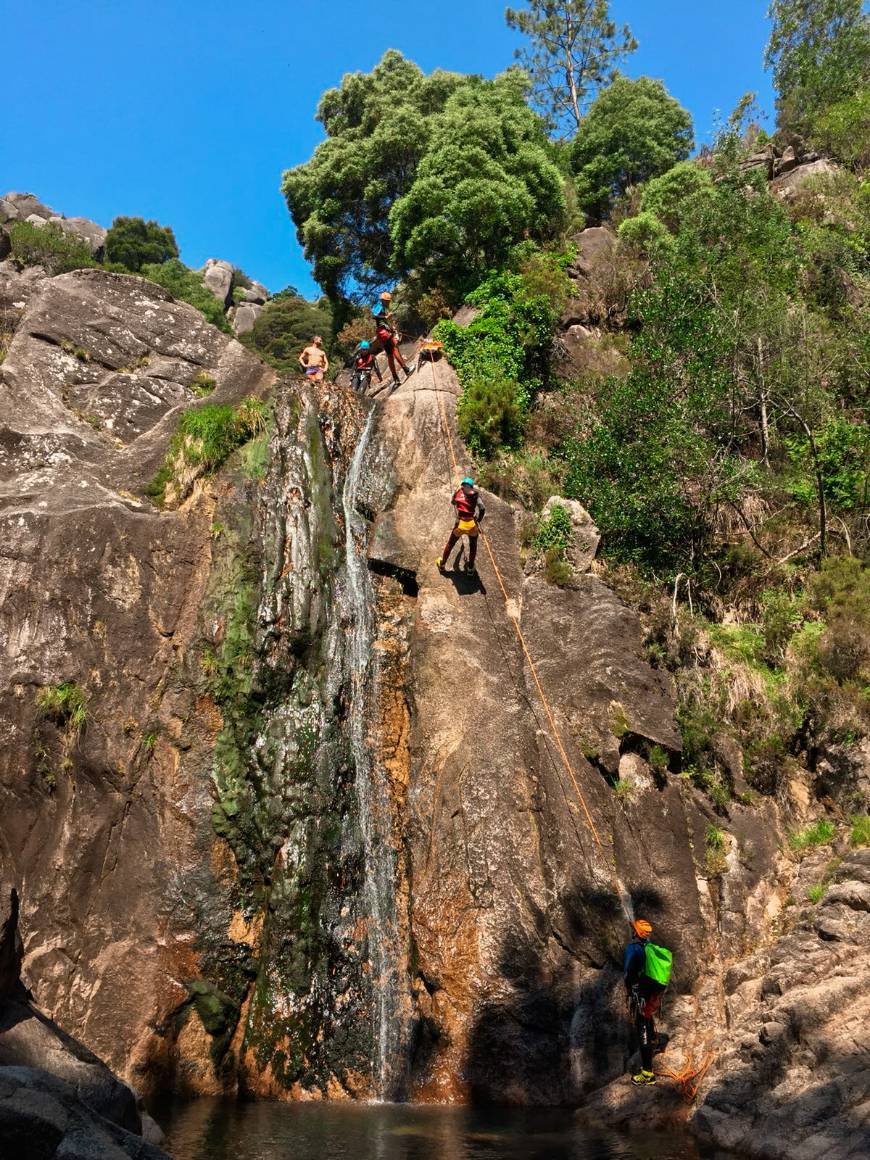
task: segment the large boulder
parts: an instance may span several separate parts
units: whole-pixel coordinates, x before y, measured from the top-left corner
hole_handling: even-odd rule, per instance
[[[107,230],[103,227],[87,218],[79,217],[67,218],[41,203],[34,195],[11,192],[0,198],[0,224],[9,221],[26,221],[37,226],[42,226],[48,223],[56,225],[70,235],[86,243],[93,257],[99,260],[103,255]]]
[[[787,202],[795,198],[803,186],[810,179],[834,175],[837,171],[836,165],[825,159],[818,159],[783,171],[770,184],[770,191],[782,200]]]
[[[220,303],[225,306],[230,303],[234,268],[230,263],[220,259],[208,258],[202,270],[204,284]]]
[[[230,320],[234,334],[239,335],[248,333],[252,330],[263,307],[253,303],[246,302],[232,309]]]
[[[20,1066],[0,1066],[0,1144],[3,1156],[16,1160],[153,1160],[171,1160],[160,1148],[101,1116],[80,1098],[72,1085],[35,1068]]]

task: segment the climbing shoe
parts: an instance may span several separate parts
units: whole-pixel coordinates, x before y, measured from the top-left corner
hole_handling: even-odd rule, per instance
[[[438,557],[436,560],[436,566],[439,571],[443,573],[446,568],[446,563],[442,557]]]
[[[475,574],[477,570],[475,564],[465,563],[465,570],[466,574]]]
[[[405,367],[406,378],[413,374],[416,368],[416,363],[413,362]]]
[[[643,1069],[631,1077],[633,1085],[642,1086],[655,1085],[656,1081],[656,1075],[651,1071]]]

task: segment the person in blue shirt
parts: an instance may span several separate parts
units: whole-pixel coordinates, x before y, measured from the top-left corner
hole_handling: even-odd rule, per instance
[[[632,1077],[632,1082],[639,1086],[653,1085],[657,1081],[652,1066],[653,1053],[656,1036],[653,1016],[659,1009],[664,989],[661,984],[646,976],[646,956],[645,947],[653,931],[652,925],[646,919],[638,919],[632,922],[634,937],[625,947],[623,961],[624,981],[639,1040],[641,1060],[641,1070]]]
[[[415,367],[414,363],[406,364],[399,348],[399,341],[395,318],[391,310],[392,295],[385,290],[380,296],[372,311],[372,316],[375,324],[377,340],[386,355],[395,386],[400,382],[396,363],[398,362],[407,377],[412,373]]]

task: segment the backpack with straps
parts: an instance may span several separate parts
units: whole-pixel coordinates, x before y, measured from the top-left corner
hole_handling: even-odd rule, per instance
[[[649,978],[664,988],[669,984],[672,970],[673,956],[671,952],[665,948],[647,941],[644,945],[645,965],[644,974]]]

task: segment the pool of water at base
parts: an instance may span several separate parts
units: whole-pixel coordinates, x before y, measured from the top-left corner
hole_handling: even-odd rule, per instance
[[[686,1132],[648,1132],[628,1135],[578,1126],[570,1110],[529,1111],[426,1106],[317,1103],[234,1102],[204,1097],[191,1103],[166,1105],[157,1112],[168,1138],[163,1148],[176,1160],[712,1160],[722,1153],[702,1150]]]

